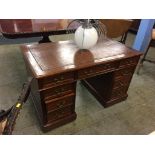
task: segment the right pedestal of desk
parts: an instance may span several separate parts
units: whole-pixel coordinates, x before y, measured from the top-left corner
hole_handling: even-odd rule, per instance
[[[108,107],[112,105],[120,102],[126,99],[128,95],[127,94],[128,89],[133,75],[134,71],[136,67],[135,65],[131,66],[127,66],[117,70],[113,72],[108,72],[110,73],[100,75],[90,78],[83,80],[82,81],[83,84],[96,98],[104,107]]]

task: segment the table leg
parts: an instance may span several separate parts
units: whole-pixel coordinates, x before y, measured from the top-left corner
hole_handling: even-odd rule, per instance
[[[49,36],[43,36],[43,38],[38,42],[41,43],[45,43],[52,42],[49,38]]]

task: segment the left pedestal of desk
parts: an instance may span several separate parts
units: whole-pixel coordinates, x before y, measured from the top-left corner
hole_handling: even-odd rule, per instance
[[[75,106],[76,86],[76,82],[68,83],[61,85],[56,85],[52,87],[48,87],[41,89],[39,88],[42,81],[44,81],[43,77],[42,79],[36,79],[32,82],[31,91],[31,96],[39,119],[41,124],[42,130],[45,132],[55,128],[63,125],[72,121],[76,119]],[[53,77],[47,77],[52,80],[56,78]]]
[[[24,46],[22,48],[23,53],[23,57],[25,61],[26,69],[27,67],[28,76],[34,77],[34,79],[31,86],[31,96],[38,116],[41,126],[42,130],[45,132],[63,125],[72,121],[76,119],[75,104],[76,88],[76,84],[74,72],[66,72],[59,70],[58,73],[54,73],[54,74],[48,70],[45,72],[40,76],[37,75],[39,71],[38,72],[39,64],[38,66],[39,60],[40,59],[36,59],[34,54],[33,56],[27,48],[28,47]],[[37,62],[35,61],[38,60]],[[40,71],[41,73],[41,68]]]

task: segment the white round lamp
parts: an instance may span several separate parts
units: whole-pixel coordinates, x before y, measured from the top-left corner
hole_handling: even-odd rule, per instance
[[[96,29],[92,26],[90,25],[86,25],[88,26],[81,26],[76,30],[75,35],[75,41],[77,45],[80,49],[88,49],[92,47],[97,43],[98,39],[98,33]]]

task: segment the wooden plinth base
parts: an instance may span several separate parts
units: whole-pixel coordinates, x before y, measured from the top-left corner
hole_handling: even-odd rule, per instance
[[[68,115],[70,116],[57,120],[59,121],[51,122],[47,123],[46,125],[42,125],[42,130],[43,132],[47,132],[51,130],[52,129],[54,129],[61,126],[71,122],[75,120],[77,116],[77,114],[75,113],[72,115]]]

